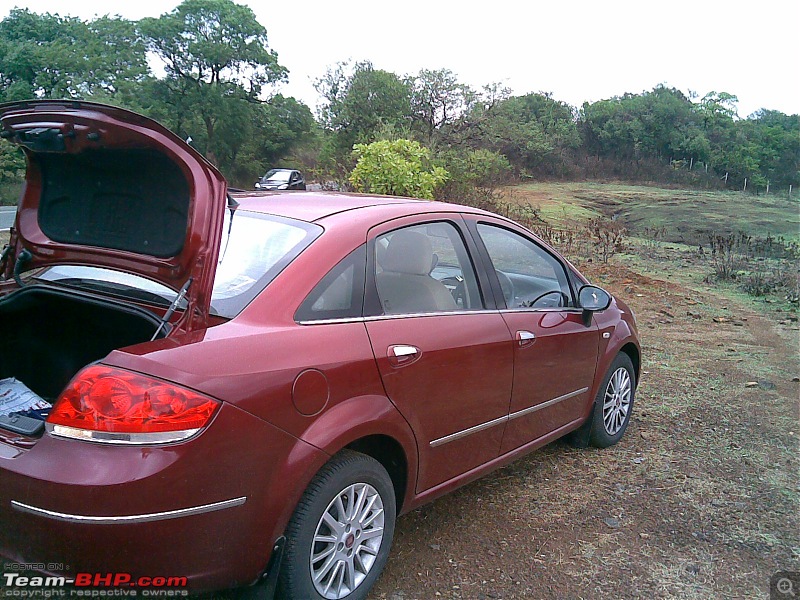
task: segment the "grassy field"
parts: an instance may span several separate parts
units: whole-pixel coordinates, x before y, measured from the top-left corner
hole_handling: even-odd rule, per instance
[[[686,243],[692,245],[706,243],[706,232],[731,233],[745,232],[754,236],[765,237],[768,233],[775,237],[782,236],[788,241],[800,242],[800,196],[789,199],[784,195],[756,196],[739,192],[732,192],[681,190],[642,186],[594,183],[538,183],[504,188],[503,193],[505,202],[526,203],[539,208],[543,218],[558,222],[568,219],[583,219],[601,215],[617,218],[634,236],[649,228],[665,228],[667,241]]]

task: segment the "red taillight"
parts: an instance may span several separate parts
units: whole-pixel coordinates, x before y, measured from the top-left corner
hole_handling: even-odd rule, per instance
[[[174,436],[153,436],[162,441],[171,441],[192,435],[207,424],[219,405],[218,401],[179,386],[121,369],[98,365],[94,365],[83,370],[72,380],[53,407],[47,419],[58,435],[100,440],[102,436],[88,435],[88,432],[105,432],[109,434],[132,434],[136,439],[131,439],[127,436],[109,436],[108,440],[127,441],[147,441],[147,434],[160,434],[171,432],[187,434]],[[85,432],[78,435],[68,433],[74,430]]]

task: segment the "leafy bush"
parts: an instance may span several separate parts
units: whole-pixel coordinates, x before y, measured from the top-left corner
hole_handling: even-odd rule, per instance
[[[433,199],[435,189],[449,179],[449,174],[444,168],[431,165],[430,151],[415,141],[404,139],[393,140],[381,140],[368,144],[355,144],[352,155],[357,159],[357,164],[350,175],[349,180],[355,190],[361,192]]]

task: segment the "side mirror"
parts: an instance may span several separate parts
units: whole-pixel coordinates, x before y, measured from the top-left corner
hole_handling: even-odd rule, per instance
[[[580,288],[578,296],[580,308],[583,308],[583,317],[584,325],[588,327],[591,323],[592,315],[594,312],[603,311],[609,307],[612,299],[610,294],[604,290],[596,286],[590,285],[586,285]]]

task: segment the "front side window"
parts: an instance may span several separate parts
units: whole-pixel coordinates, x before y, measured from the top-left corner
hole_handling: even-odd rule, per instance
[[[383,314],[409,314],[483,309],[483,305],[474,271],[459,231],[453,224],[445,222],[435,222],[398,229],[377,237],[374,243],[375,284]]]
[[[527,308],[552,308],[574,306],[572,295],[564,267],[556,258],[534,242],[512,231],[496,226],[485,224],[477,224],[478,231],[489,255],[498,278],[507,307],[512,309]]]

